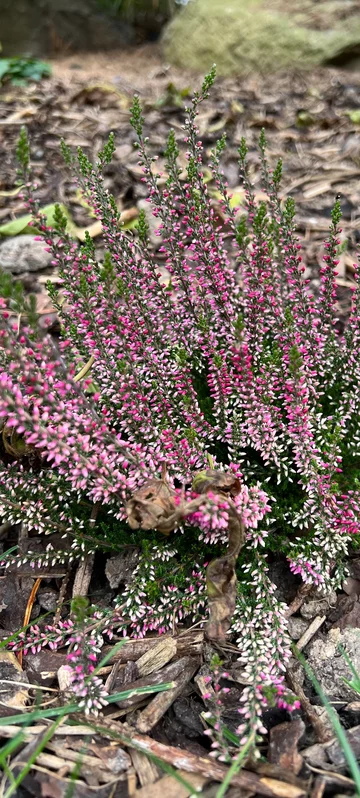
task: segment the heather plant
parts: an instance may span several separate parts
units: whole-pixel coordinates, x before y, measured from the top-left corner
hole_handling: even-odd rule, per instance
[[[325,590],[341,582],[348,545],[358,535],[360,442],[359,399],[360,286],[356,273],[352,311],[344,334],[339,334],[336,317],[336,272],[341,213],[339,201],[334,205],[317,298],[310,293],[295,231],[293,199],[280,200],[281,161],[272,170],[267,163],[265,135],[261,134],[259,146],[266,202],[257,202],[249,177],[245,139],[239,146],[239,167],[246,194],[245,214],[233,207],[220,164],[226,137],[219,139],[210,156],[210,167],[222,204],[222,219],[216,213],[203,176],[204,153],[197,126],[198,111],[216,76],[212,69],[186,113],[187,174],[183,180],[174,132],[170,132],[165,150],[167,183],[162,188],[153,166],[139,100],[134,98],[131,119],[152,211],[158,222],[169,280],[165,286],[149,246],[146,216],[140,212],[136,237],[123,232],[115,200],[104,187],[103,170],[114,152],[113,134],[93,165],[80,149],[76,158],[63,142],[64,162],[76,172],[79,187],[102,224],[107,253],[100,263],[90,237],[79,247],[70,239],[60,207],[51,230],[40,213],[31,179],[29,145],[24,131],[17,146],[23,190],[34,216],[33,224],[49,250],[62,279],[59,295],[48,285],[63,328],[59,344],[37,325],[35,312],[17,286],[2,278],[1,327],[0,415],[2,426],[2,462],[0,474],[0,510],[3,520],[27,526],[29,551],[3,556],[3,567],[31,564],[35,574],[45,567],[79,560],[99,549],[120,551],[131,545],[139,553],[133,575],[110,608],[92,608],[82,617],[81,634],[72,617],[50,625],[39,623],[19,632],[12,648],[35,651],[69,645],[69,664],[79,668],[73,687],[88,708],[99,709],[104,699],[98,679],[91,680],[92,654],[113,634],[140,637],[149,631],[163,633],[190,622],[204,624],[209,640],[223,641],[234,634],[247,681],[239,709],[238,744],[257,743],[263,733],[262,710],[272,704],[291,709],[299,704],[285,691],[284,674],[290,653],[285,614],[269,572],[269,559],[280,553],[302,580]],[[221,731],[221,671],[209,672],[209,728],[218,753],[226,758]],[[39,533],[50,538],[45,551],[31,547]]]

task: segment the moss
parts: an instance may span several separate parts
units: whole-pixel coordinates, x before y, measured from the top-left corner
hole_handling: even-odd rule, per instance
[[[327,29],[306,27],[305,22],[310,20],[304,13],[304,25],[297,23],[298,18],[288,6],[282,5],[286,10],[281,10],[281,4],[277,3],[275,9],[268,6],[264,0],[195,0],[170,22],[163,37],[164,56],[175,65],[201,72],[205,72],[214,61],[217,65],[218,73],[223,75],[244,74],[256,71],[267,73],[290,68],[310,68],[328,60],[341,49],[360,42],[360,15],[353,16],[351,24],[334,20],[334,26]]]

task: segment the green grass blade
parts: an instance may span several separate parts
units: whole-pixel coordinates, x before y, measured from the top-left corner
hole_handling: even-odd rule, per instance
[[[342,749],[353,779],[356,785],[358,795],[360,795],[360,767],[349,742],[346,733],[341,724],[339,719],[311,668],[297,648],[293,646],[294,653],[301,663],[304,668],[307,675],[327,711],[328,715],[333,727],[335,734]]]
[[[33,764],[35,763],[38,756],[52,737],[66,714],[66,710],[63,709],[61,714],[57,719],[44,733],[35,750],[31,755],[21,771],[4,795],[4,798],[10,798],[17,789],[17,788],[22,782],[25,777],[29,772]]]
[[[248,752],[254,744],[255,738],[255,732],[253,732],[245,744],[241,749],[238,755],[229,768],[224,780],[218,790],[216,794],[216,798],[223,798],[226,794],[227,790],[231,783],[233,776],[237,774],[241,768],[246,758]]]
[[[128,698],[138,695],[144,695],[155,692],[161,692],[166,691],[175,687],[175,682],[171,682],[158,685],[148,686],[143,687],[139,688],[135,688],[108,696],[106,700],[109,704],[127,699]]]
[[[341,645],[337,647],[345,660],[354,678],[355,679],[350,681],[344,678],[343,681],[349,686],[356,692],[360,695],[360,677],[354,666],[347,653]]]
[[[0,750],[0,768],[6,765],[6,760],[18,747],[25,739],[24,732],[20,730],[17,734],[4,745]]]
[[[30,712],[7,717],[0,718],[0,726],[17,725],[26,725],[29,723],[47,718],[55,718],[65,710],[65,714],[71,714],[84,711],[78,704],[69,704],[64,707],[60,707],[42,710],[40,709]],[[174,683],[170,682],[146,687],[130,689],[107,697],[106,700],[109,704],[126,699],[135,695],[143,695],[165,691],[174,687]]]

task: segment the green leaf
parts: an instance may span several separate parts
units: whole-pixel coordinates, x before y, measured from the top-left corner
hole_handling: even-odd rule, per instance
[[[9,69],[10,61],[10,59],[7,59],[4,58],[0,59],[0,80],[6,75]]]
[[[32,214],[26,214],[0,226],[0,235],[7,236],[16,236],[20,234],[33,234],[37,232],[35,226],[28,226],[32,219]],[[60,204],[59,206],[63,214],[67,219],[67,232],[72,237],[77,237],[77,229],[68,210],[64,205]],[[50,227],[54,224],[56,203],[48,205],[40,209],[40,213],[45,215],[47,223]]]
[[[347,111],[345,112],[348,117],[349,117],[350,121],[354,123],[355,124],[360,124],[360,109],[354,109],[356,110]]]

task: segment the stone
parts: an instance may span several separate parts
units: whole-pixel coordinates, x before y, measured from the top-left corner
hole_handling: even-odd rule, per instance
[[[14,653],[3,649],[0,649],[0,681],[1,685],[0,702],[0,716],[7,715],[7,711],[2,711],[4,707],[11,707],[14,711],[23,709],[28,701],[28,690],[24,686],[24,682],[27,683],[29,678],[24,673]]]
[[[1,32],[2,56],[7,57],[22,55],[34,57],[50,55],[60,52],[67,53],[76,51],[107,50],[121,47],[133,43],[135,35],[134,26],[109,14],[102,13],[97,0],[1,0]]]
[[[288,630],[290,637],[294,640],[299,640],[308,628],[309,624],[305,619],[299,617],[291,616],[288,621]]]
[[[356,595],[360,595],[360,580],[350,576],[342,583],[342,590],[349,596]]]
[[[341,630],[349,628],[360,628],[360,603],[358,600],[354,600],[347,605],[347,600],[357,598],[353,596],[344,596],[339,599],[340,611],[336,619],[333,623],[333,627],[341,629]],[[329,619],[332,619],[331,615]]]
[[[42,686],[51,686],[56,679],[57,673],[61,666],[65,666],[67,662],[66,653],[62,653],[45,648],[36,654],[28,653],[24,659],[24,665],[29,680],[31,684],[38,684]]]
[[[332,628],[326,637],[320,636],[309,645],[307,653],[308,664],[312,669],[324,692],[330,699],[343,699],[348,702],[356,699],[357,693],[345,683],[344,679],[351,681],[352,674],[346,661],[339,650],[339,645],[343,647],[357,672],[360,672],[360,636],[358,631],[354,629],[346,629],[342,631],[337,628]]]
[[[47,611],[51,612],[56,610],[59,593],[54,588],[46,587],[38,592],[37,598],[39,606]]]
[[[326,748],[328,760],[338,767],[340,767],[346,764],[346,759],[343,748],[340,744],[336,738],[333,743]],[[346,731],[346,735],[354,755],[358,760],[360,757],[360,725]]]
[[[332,591],[327,594],[323,595],[319,593],[307,601],[301,606],[300,611],[301,616],[307,620],[311,620],[319,615],[321,616],[325,615],[329,612],[330,608],[335,607],[337,600],[337,595],[335,591]]]
[[[360,43],[360,13],[355,13],[353,8],[344,8],[344,0],[335,0],[331,3],[302,0],[229,0],[197,0],[190,3],[168,24],[163,37],[163,51],[167,60],[178,67],[194,70],[204,75],[215,61],[219,74],[240,76],[260,71],[265,74],[287,69],[307,69],[343,58],[343,63],[354,61],[356,50]]]
[[[24,234],[17,236],[8,238],[0,243],[0,269],[15,275],[31,272],[36,272],[49,267],[52,258],[52,254],[45,251],[45,247],[44,242],[35,240],[34,236]]]
[[[119,554],[106,560],[105,573],[110,585],[110,588],[115,589],[122,583],[127,583],[131,578],[138,561],[139,553],[137,549],[133,548],[130,548]]]

